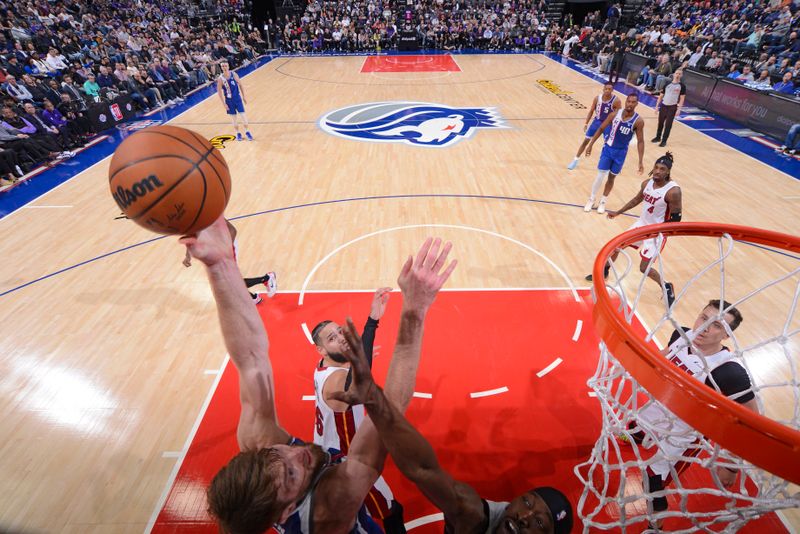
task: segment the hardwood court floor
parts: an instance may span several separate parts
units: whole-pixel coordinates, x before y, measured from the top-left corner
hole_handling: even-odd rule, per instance
[[[581,139],[585,106],[600,89],[599,84],[543,56],[485,56],[456,56],[461,72],[360,73],[364,57],[278,58],[244,79],[254,143],[229,143],[223,151],[233,173],[234,189],[228,211],[240,232],[241,267],[246,276],[278,271],[282,290],[321,289],[367,289],[394,283],[401,262],[431,231],[453,241],[460,266],[447,286],[454,288],[552,287],[582,286],[599,246],[631,224],[632,219],[609,220],[583,212],[599,150],[572,173],[565,169]],[[0,297],[3,332],[0,365],[0,528],[40,532],[141,532],[149,521],[215,377],[204,371],[219,368],[225,354],[211,298],[201,268],[182,268],[183,251],[171,237],[136,246],[155,237],[129,222],[112,220],[119,213],[107,191],[107,159],[36,201],[34,205],[72,207],[22,210],[2,220],[0,293],[77,264],[99,258]],[[720,221],[798,233],[800,182],[677,123],[669,143],[675,157],[673,175],[684,191],[684,219]],[[348,140],[321,132],[317,120],[329,111],[357,104],[388,101],[426,102],[458,107],[495,107],[509,128],[477,130],[470,138],[443,149]],[[740,297],[761,280],[796,268],[797,259],[741,246],[727,264],[729,293]],[[786,321],[795,283],[745,307],[741,338],[749,343],[777,333]],[[670,279],[680,288],[716,253],[715,243],[674,240],[665,251]],[[171,122],[210,137],[231,131],[217,98],[210,98]],[[608,204],[615,209],[634,194],[641,180],[635,173],[634,147]],[[690,324],[703,302],[719,294],[718,285],[693,291],[677,309],[679,321]],[[652,109],[639,105],[646,122],[646,169],[664,152],[649,142],[656,126]],[[785,373],[780,353],[765,347],[758,377]],[[645,321],[653,321],[660,305],[654,284],[643,307]],[[333,250],[364,235],[397,227],[353,243],[319,264]],[[777,396],[767,408],[785,411],[789,395]],[[790,355],[800,353],[796,336],[788,341]],[[571,92],[559,98],[538,81],[553,89]],[[567,280],[544,257],[564,271]]]

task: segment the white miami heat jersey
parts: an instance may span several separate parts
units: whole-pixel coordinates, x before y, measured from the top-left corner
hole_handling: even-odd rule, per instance
[[[642,226],[662,223],[667,221],[669,214],[669,207],[665,199],[667,192],[678,185],[671,180],[657,190],[654,186],[654,180],[650,179],[646,185],[643,192],[643,205],[642,212],[636,226]]]
[[[714,354],[706,356],[695,355],[690,345],[681,337],[670,345],[667,357],[671,363],[692,376],[700,382],[705,382],[711,371],[734,358],[733,354],[725,348]],[[686,423],[676,416],[660,403],[654,400],[641,410],[637,419],[651,430],[661,433],[666,440],[693,441],[696,436],[696,431]],[[692,330],[687,330],[686,337],[693,340]]]
[[[323,398],[323,390],[325,382],[333,373],[340,372],[346,373],[350,370],[345,367],[328,367],[318,366],[314,373],[315,400],[316,404],[314,432],[313,442],[326,450],[333,449],[340,451],[344,455],[348,454],[350,444],[358,426],[363,422],[365,410],[363,405],[356,405],[343,412],[336,412],[329,407]]]
[[[315,398],[316,403],[314,433],[313,442],[328,451],[335,450],[347,456],[353,438],[357,429],[363,421],[365,416],[365,409],[363,405],[350,406],[345,412],[336,412],[329,407],[323,397],[324,383],[336,372],[348,372],[350,368],[342,367],[325,367],[320,365],[315,369],[314,376]],[[384,519],[389,513],[394,497],[388,485],[381,475],[377,480],[365,499],[364,503],[371,517],[378,519]]]

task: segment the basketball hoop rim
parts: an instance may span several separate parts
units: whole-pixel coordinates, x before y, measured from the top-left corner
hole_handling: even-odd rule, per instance
[[[642,240],[659,236],[695,236],[718,237],[728,234],[736,240],[800,253],[800,237],[751,227],[703,222],[684,222],[644,226],[627,231],[610,240],[598,253],[593,269],[593,288],[596,302],[592,312],[596,330],[610,352],[635,379],[654,397],[687,423],[726,449],[759,467],[796,484],[800,484],[800,432],[752,411],[708,387],[673,365],[650,345],[635,335],[606,289],[603,271],[607,258],[616,250]]]

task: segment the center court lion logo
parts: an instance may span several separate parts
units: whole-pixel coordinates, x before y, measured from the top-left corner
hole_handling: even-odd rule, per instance
[[[363,141],[402,143],[415,146],[436,147],[446,147],[472,136],[478,128],[506,128],[503,120],[495,108],[487,107],[465,108],[457,108],[439,104],[415,102],[379,102],[355,105],[330,112],[319,119],[319,125],[323,131],[336,136]]]

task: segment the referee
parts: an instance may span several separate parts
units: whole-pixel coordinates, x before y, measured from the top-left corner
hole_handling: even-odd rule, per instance
[[[659,93],[656,108],[658,112],[658,123],[656,136],[651,141],[655,143],[661,142],[659,146],[664,147],[670,134],[673,122],[683,106],[687,89],[684,83],[681,82],[683,70],[676,70],[673,76],[673,81],[664,87],[664,89]]]

